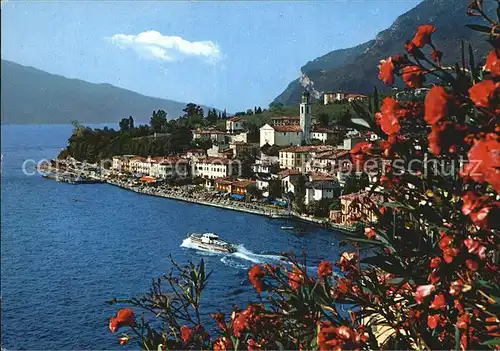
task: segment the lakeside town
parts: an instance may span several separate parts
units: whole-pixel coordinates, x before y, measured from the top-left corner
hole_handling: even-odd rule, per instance
[[[363,198],[377,195],[370,193],[369,177],[363,178],[362,172],[351,172],[350,151],[361,142],[376,139],[372,133],[362,134],[355,130],[336,125],[325,127],[319,125],[312,113],[312,103],[308,92],[304,92],[299,108],[300,115],[275,117],[260,127],[258,141],[250,142],[244,119],[240,116],[230,117],[225,120],[225,131],[217,130],[214,125],[192,130],[192,140],[198,144],[211,145],[208,149],[192,148],[174,155],[160,156],[114,155],[106,166],[101,167],[96,164],[85,164],[70,157],[40,165],[45,177],[72,183],[85,183],[104,182],[142,193],[263,215],[273,218],[296,218],[339,230],[350,232],[360,230],[358,219],[362,217],[374,218],[372,211],[362,206]],[[342,101],[367,100],[368,96],[357,94],[347,94],[339,92],[324,94],[324,105]],[[242,154],[251,156],[251,164],[245,164],[241,159]],[[251,168],[246,173],[243,168]],[[153,138],[159,137],[154,133]]]

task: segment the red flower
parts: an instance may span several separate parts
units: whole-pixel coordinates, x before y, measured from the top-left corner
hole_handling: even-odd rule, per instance
[[[457,328],[462,329],[467,329],[468,326],[470,322],[470,315],[467,313],[463,313],[458,319],[456,324]]]
[[[264,320],[263,318],[265,310],[261,305],[250,305],[245,311],[241,312],[233,312],[232,318],[233,320],[233,335],[237,337],[241,337],[243,332],[247,331],[251,331],[257,332],[261,329],[264,324],[273,324],[273,321],[268,318]]]
[[[500,213],[500,202],[494,200],[488,196],[477,197],[473,192],[469,191],[463,197],[462,213],[465,215],[469,215],[474,224],[479,227],[487,229],[491,228],[496,230],[498,227],[496,218]]]
[[[454,257],[458,256],[459,252],[459,250],[450,246],[451,242],[453,241],[452,237],[448,236],[444,236],[440,241],[439,245],[443,252],[443,257],[446,263],[450,263],[453,261]]]
[[[232,350],[233,348],[233,344],[230,338],[224,336],[215,340],[213,347],[214,351],[221,351]]]
[[[472,259],[467,259],[466,262],[467,268],[473,271],[477,271],[479,265],[477,261]]]
[[[468,155],[469,162],[463,168],[459,174],[463,177],[469,177],[479,183],[488,182],[500,194],[500,144],[496,139],[494,135],[492,135],[475,143],[473,147],[469,150]]]
[[[440,267],[442,261],[440,257],[435,257],[431,259],[430,267],[433,268],[439,268],[439,265]]]
[[[372,150],[373,145],[371,143],[365,142],[361,142],[357,144],[356,144],[350,152],[351,158],[354,163],[358,168],[363,166],[364,162],[369,158]]]
[[[433,86],[427,94],[425,98],[425,115],[424,119],[428,124],[433,125],[443,120],[448,114],[448,110],[449,106],[452,101],[453,97],[447,93],[443,86]]]
[[[372,227],[367,227],[364,229],[365,233],[365,235],[369,238],[367,239],[371,239],[377,236],[376,232],[375,231]]]
[[[337,264],[341,269],[341,271],[346,271],[346,270],[355,268],[357,263],[357,258],[358,258],[356,253],[343,252]]]
[[[135,325],[134,312],[133,310],[126,308],[127,309],[122,309],[118,311],[116,317],[111,317],[109,321],[109,328],[112,333],[116,332],[120,327],[127,326],[132,327]]]
[[[494,49],[492,50],[491,50],[487,57],[485,67],[484,65],[484,70],[490,72],[494,78],[500,76],[500,50],[498,49]]]
[[[333,273],[332,268],[332,263],[328,261],[322,261],[318,266],[318,277],[322,278],[326,278],[332,276]]]
[[[467,248],[469,253],[477,255],[483,261],[486,257],[486,248],[482,245],[476,240],[473,240],[472,238],[468,238],[464,240],[464,243]]]
[[[334,327],[330,321],[322,321],[319,325],[319,330],[317,336],[317,344],[320,350],[355,350],[360,349],[362,345],[367,339],[357,331],[346,326]]]
[[[443,54],[441,51],[437,50],[433,50],[431,54],[433,60],[439,64],[441,63],[441,61]]]
[[[443,294],[440,294],[435,297],[430,306],[431,309],[436,309],[434,310],[443,309],[446,307],[446,300]]]
[[[425,57],[421,50],[411,41],[407,41],[405,44],[405,48],[410,55],[418,59],[424,59]]]
[[[118,338],[119,345],[125,345],[130,341],[130,337],[127,335],[125,335]]]
[[[319,331],[317,335],[317,343],[320,350],[330,350],[337,349],[339,345],[339,340],[337,340],[336,329],[330,322],[321,322]]]
[[[181,328],[180,333],[181,331],[181,338],[185,344],[186,344],[192,340],[195,331],[192,329],[185,325],[184,324]]]
[[[471,286],[469,285],[464,285],[464,283],[462,281],[458,280],[451,283],[449,291],[450,295],[455,296],[459,295],[460,293],[469,291],[471,288]]]
[[[435,290],[435,286],[431,284],[429,285],[422,285],[417,287],[415,295],[415,298],[418,304],[422,303],[424,299],[428,296]]]
[[[225,314],[220,312],[216,312],[218,313],[211,314],[212,318],[216,321],[217,325],[221,331],[225,331],[227,328],[225,322]]]
[[[422,25],[418,27],[417,32],[414,37],[412,41],[417,47],[421,48],[425,46],[427,44],[431,44],[431,35],[436,31],[436,27],[432,25],[428,24],[426,25]]]
[[[407,66],[403,68],[402,78],[403,80],[409,87],[414,88],[421,88],[425,80],[425,75],[423,70],[419,66],[413,65],[411,66]]]
[[[476,106],[486,108],[491,108],[494,110],[498,110],[498,105],[500,90],[500,82],[495,83],[494,81],[490,80],[484,80],[472,86],[469,90],[470,99],[474,102]]]
[[[403,109],[401,105],[392,97],[386,97],[383,101],[380,113],[377,113],[377,119],[382,129],[386,134],[391,135],[399,132],[401,127],[399,123],[399,119],[403,117],[407,114],[407,110]]]
[[[288,271],[289,284],[292,289],[296,290],[300,289],[301,285],[304,283],[304,274],[295,264],[293,267],[293,271]]]
[[[391,57],[390,57],[385,60],[381,60],[380,62],[379,69],[380,70],[378,78],[383,81],[386,84],[393,85],[394,83],[394,73],[395,67]]]
[[[446,122],[439,123],[432,125],[432,129],[428,136],[429,147],[431,152],[437,155],[441,154],[441,152],[448,153],[452,153],[456,152],[458,146],[464,144],[464,136],[467,129],[465,126],[459,124],[446,121]]]
[[[438,314],[434,314],[436,315],[429,315],[428,318],[427,323],[429,327],[429,328],[434,329],[442,322],[441,316]]]
[[[261,266],[260,266],[256,264],[252,266],[253,267],[249,270],[248,275],[249,279],[252,284],[257,292],[259,293],[263,291],[264,287],[264,285],[262,279],[264,277],[265,273]]]

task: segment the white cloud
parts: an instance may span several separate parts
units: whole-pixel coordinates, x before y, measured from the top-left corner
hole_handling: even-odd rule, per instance
[[[141,57],[148,59],[152,59],[164,61],[170,61],[179,60],[185,57],[201,57],[212,63],[218,61],[221,57],[221,53],[219,47],[211,41],[203,41],[191,42],[178,36],[165,36],[157,31],[146,31],[135,35],[117,34],[113,35],[110,39],[112,43],[122,49],[130,48],[136,51]]]

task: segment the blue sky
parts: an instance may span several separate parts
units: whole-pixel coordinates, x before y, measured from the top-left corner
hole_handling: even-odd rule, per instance
[[[421,0],[361,1],[346,0],[342,1],[292,2],[287,1],[255,2],[192,1],[188,2],[92,1],[18,2],[10,0],[2,3],[2,58],[57,74],[98,83],[108,83],[147,95],[187,102],[194,102],[232,111],[245,110],[256,105],[265,107],[293,80],[299,76],[301,65],[332,50],[353,46],[371,39],[380,31],[386,28],[401,14],[417,5]]]

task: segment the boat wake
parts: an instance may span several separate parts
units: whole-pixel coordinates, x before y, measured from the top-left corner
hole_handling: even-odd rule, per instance
[[[246,269],[249,267],[237,261],[245,261],[257,264],[269,263],[281,261],[281,255],[261,254],[255,253],[245,248],[242,244],[238,245],[234,245],[237,251],[233,253],[224,253],[218,252],[202,249],[190,241],[188,237],[182,241],[181,247],[198,250],[199,254],[211,256],[225,256],[221,258],[221,262],[228,266],[240,269]]]

